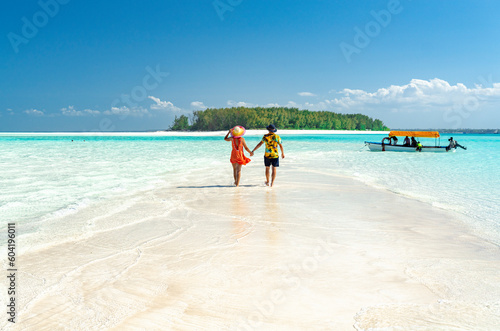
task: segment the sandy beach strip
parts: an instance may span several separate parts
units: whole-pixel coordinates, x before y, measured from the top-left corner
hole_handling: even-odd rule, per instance
[[[146,136],[159,137],[203,137],[220,136],[224,137],[227,131],[156,131],[152,132],[11,132],[0,132],[0,136],[127,136],[142,137]],[[387,135],[390,131],[371,131],[349,130],[279,130],[279,135],[340,135],[349,134],[378,135],[383,134]],[[246,130],[246,136],[260,136],[268,132],[267,130]]]
[[[263,169],[245,170],[241,188],[230,187],[231,169],[196,172],[164,187],[151,190],[129,198],[124,209],[122,200],[109,201],[67,217],[65,221],[82,228],[82,236],[52,244],[20,256],[20,311],[17,329],[28,330],[364,330],[372,329],[435,330],[494,330],[500,323],[499,247],[473,235],[452,213],[415,200],[367,186],[354,180],[304,168],[289,166],[280,170],[275,189],[263,186]],[[2,321],[1,328],[16,329]]]

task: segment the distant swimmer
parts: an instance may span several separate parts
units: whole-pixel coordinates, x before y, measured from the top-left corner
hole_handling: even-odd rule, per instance
[[[278,146],[280,147],[283,160],[285,157],[281,139],[275,132],[277,131],[276,127],[272,123],[266,128],[269,132],[264,135],[262,139],[256,147],[252,151],[252,153],[259,148],[262,144],[266,144],[264,159],[266,182],[265,181],[266,186],[273,186],[276,177],[277,171],[277,167],[279,167],[279,159]],[[271,165],[272,167],[271,182],[270,179],[270,169]]]
[[[248,147],[243,136],[245,133],[245,129],[241,126],[236,126],[229,130],[224,139],[226,141],[230,141],[232,144],[232,148],[230,160],[233,168],[234,183],[237,188],[240,182],[241,176],[242,165],[245,165],[252,160],[248,158],[244,155],[243,147],[252,157],[253,153]],[[231,137],[228,136],[231,135]]]

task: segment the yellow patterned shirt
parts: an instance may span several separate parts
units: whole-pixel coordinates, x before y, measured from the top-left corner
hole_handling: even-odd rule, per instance
[[[281,139],[277,134],[273,133],[273,134],[265,134],[262,140],[264,142],[266,147],[265,152],[265,157],[270,158],[279,158],[278,148],[278,144],[281,144]]]

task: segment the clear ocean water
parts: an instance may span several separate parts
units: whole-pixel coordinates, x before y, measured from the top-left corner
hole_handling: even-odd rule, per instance
[[[83,208],[114,198],[124,198],[136,193],[188,177],[194,169],[212,171],[218,167],[229,167],[230,145],[219,137],[182,137],[148,136],[89,136],[10,134],[0,134],[0,212],[3,228],[8,221],[18,223],[21,232],[36,231],[39,224],[74,213]],[[282,135],[287,159],[282,161],[281,167],[305,167],[345,176],[458,213],[474,232],[496,243],[500,244],[500,135],[454,135],[455,140],[467,147],[466,151],[458,149],[456,153],[394,153],[370,152],[364,145],[364,141],[380,141],[384,135]],[[251,149],[261,139],[256,136],[246,136],[247,142]],[[449,135],[442,135],[440,144],[445,146]],[[248,166],[262,167],[256,162]],[[255,157],[261,158],[260,149]]]

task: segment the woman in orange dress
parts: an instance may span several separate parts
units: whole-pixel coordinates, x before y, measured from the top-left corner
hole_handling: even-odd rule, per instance
[[[245,165],[251,161],[251,160],[244,155],[243,147],[252,157],[254,155],[247,146],[244,138],[242,137],[244,133],[244,128],[238,126],[229,130],[224,139],[226,141],[230,141],[232,144],[232,149],[230,161],[233,167],[234,184],[237,188],[240,182],[242,165]],[[228,136],[231,134],[231,137]]]

